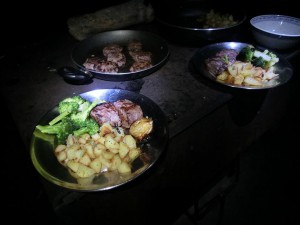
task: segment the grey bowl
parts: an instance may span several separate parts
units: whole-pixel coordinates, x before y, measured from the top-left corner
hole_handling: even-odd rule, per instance
[[[271,15],[262,15],[256,16],[250,19],[250,23],[252,30],[253,36],[258,43],[264,47],[276,50],[284,50],[293,48],[300,44],[300,19],[294,17],[282,15],[275,15],[269,14]]]

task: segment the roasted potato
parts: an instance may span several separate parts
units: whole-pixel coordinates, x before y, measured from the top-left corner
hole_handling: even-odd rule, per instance
[[[145,118],[145,117],[141,119],[136,121],[130,126],[129,133],[138,140],[140,141],[146,137],[146,136],[152,132],[153,128],[153,120],[150,118]]]

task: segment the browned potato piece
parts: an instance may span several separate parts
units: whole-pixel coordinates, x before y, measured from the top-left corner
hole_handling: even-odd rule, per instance
[[[140,140],[144,139],[147,135],[151,133],[153,129],[153,120],[150,118],[145,118],[145,117],[141,119],[134,122],[130,127],[129,133],[138,140],[140,141]]]

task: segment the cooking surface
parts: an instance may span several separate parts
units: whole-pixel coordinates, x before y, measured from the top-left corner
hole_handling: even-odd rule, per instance
[[[44,185],[47,193],[56,212],[64,214],[65,218],[80,221],[80,215],[87,215],[88,219],[101,221],[105,224],[122,224],[128,220],[133,224],[154,224],[157,219],[165,224],[184,211],[197,198],[203,196],[213,183],[226,169],[240,151],[244,149],[256,138],[272,125],[278,121],[283,110],[288,92],[287,85],[264,91],[255,92],[239,91],[210,82],[195,72],[190,60],[198,49],[169,43],[170,57],[166,64],[154,73],[146,77],[132,81],[114,82],[94,79],[92,83],[85,85],[72,85],[66,82],[56,73],[56,69],[67,65],[72,66],[70,55],[71,50],[77,42],[66,33],[62,33],[45,40],[10,50],[1,61],[1,74],[6,74],[1,82],[2,92],[7,104],[24,142],[28,146],[34,126],[45,113],[56,105],[58,101],[67,96],[74,95],[100,88],[117,88],[129,90],[145,95],[159,105],[169,119],[169,146],[165,153],[152,169],[135,181],[102,195],[84,194],[55,189],[45,181]],[[137,209],[135,216],[126,212],[130,209]],[[143,29],[154,30],[151,26],[143,26]],[[126,202],[126,211],[124,205],[119,202]],[[102,221],[103,214],[107,220]]]
[[[230,99],[231,95],[209,87],[202,83],[197,81],[190,72],[189,67],[189,61],[197,49],[173,45],[169,45],[170,51],[170,56],[166,64],[156,72],[144,78],[131,81],[115,82],[93,79],[92,84],[82,85],[74,85],[66,83],[56,72],[56,69],[67,65],[72,66],[73,64],[70,58],[70,54],[73,47],[77,42],[72,38],[66,34],[42,43],[37,43],[24,49],[17,49],[4,59],[5,67],[2,67],[7,75],[5,76],[3,92],[13,110],[13,115],[16,120],[25,143],[29,146],[29,143],[34,126],[42,116],[49,110],[54,107],[59,100],[71,95],[78,94],[100,88],[119,88],[138,92],[148,97],[158,104],[170,121],[169,128],[171,137],[179,133],[206,114],[220,105]]]

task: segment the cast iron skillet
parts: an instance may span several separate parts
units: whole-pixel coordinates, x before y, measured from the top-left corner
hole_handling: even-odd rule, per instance
[[[66,81],[79,84],[89,83],[94,78],[111,81],[122,81],[131,80],[144,77],[158,70],[167,60],[169,56],[169,50],[166,41],[160,37],[150,32],[130,30],[119,30],[115,31],[110,31],[97,34],[82,41],[73,48],[71,55],[71,59],[77,68],[69,67],[64,67],[59,69],[58,72]],[[118,73],[104,73],[86,69],[83,64],[87,58],[92,54],[102,57],[102,49],[107,45],[113,43],[118,44],[124,47],[123,53],[126,55],[127,62],[125,67],[118,71]],[[152,62],[153,66],[147,69],[135,72],[130,72],[129,68],[133,61],[129,55],[126,47],[131,40],[139,40],[142,44],[144,51],[150,51],[152,54]]]

